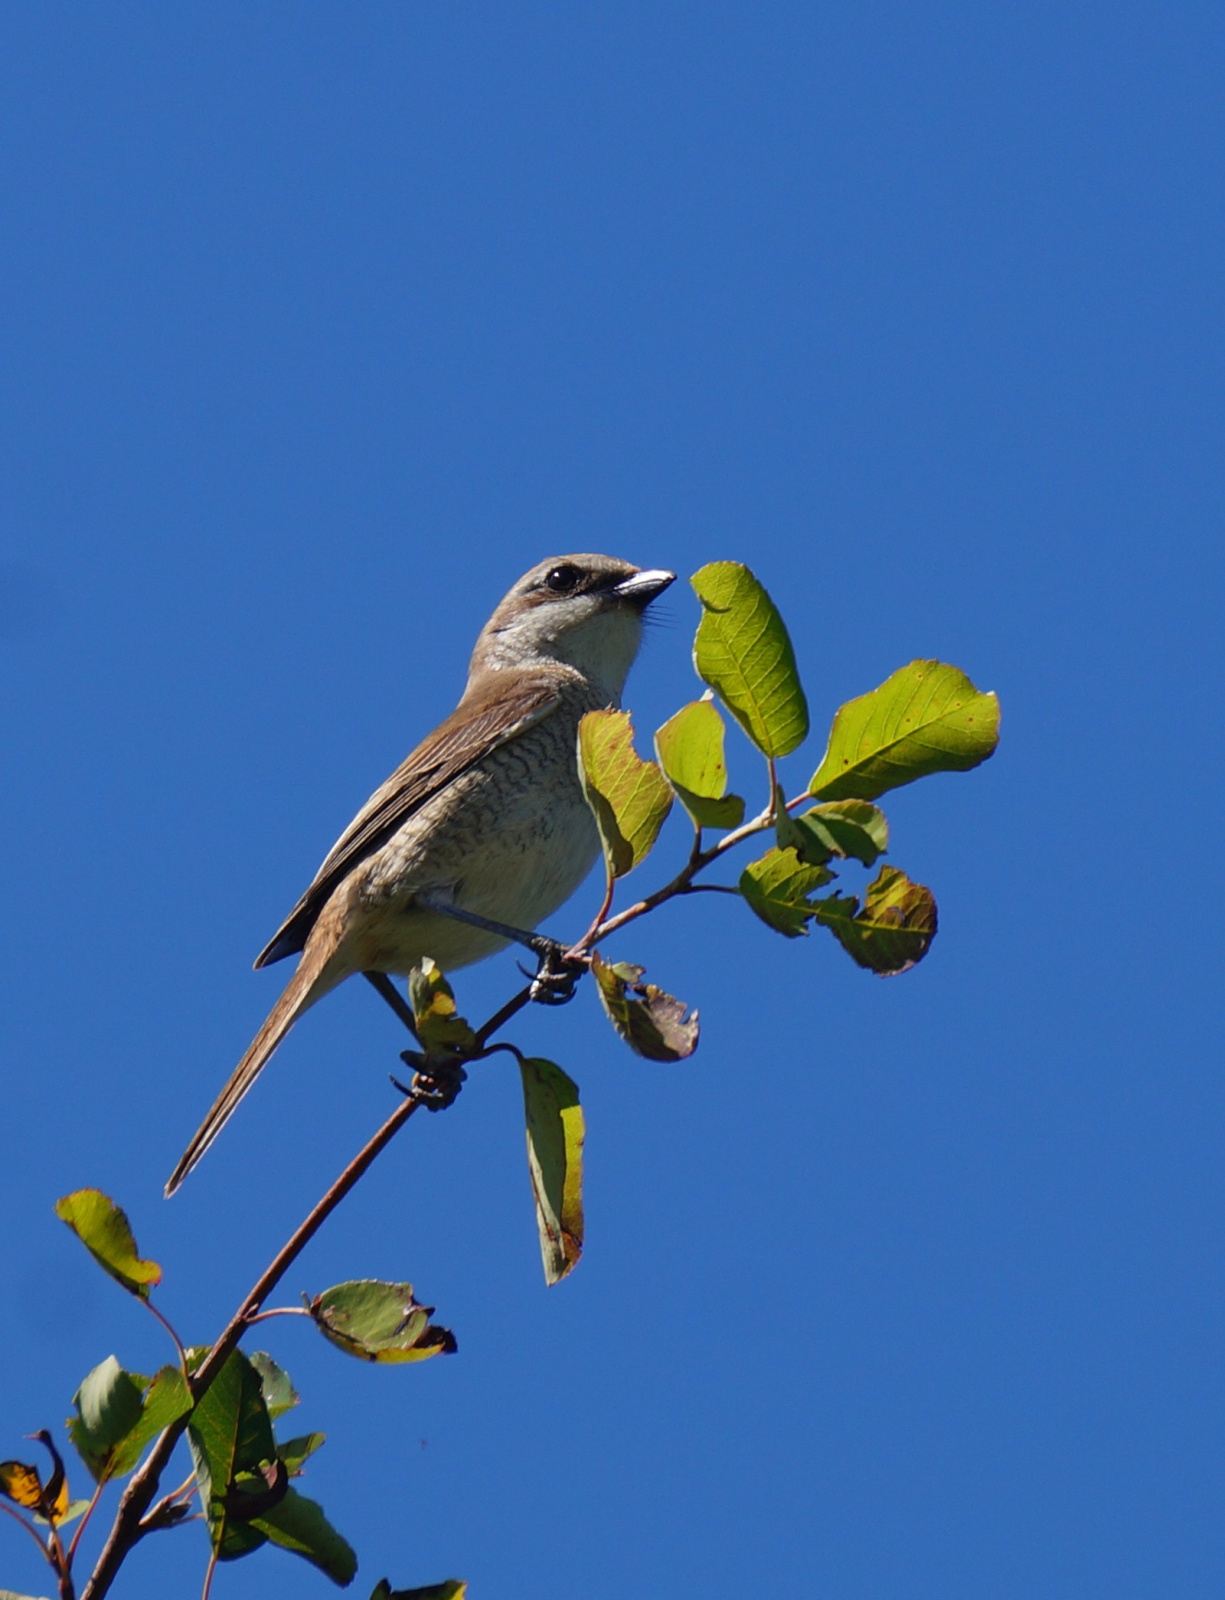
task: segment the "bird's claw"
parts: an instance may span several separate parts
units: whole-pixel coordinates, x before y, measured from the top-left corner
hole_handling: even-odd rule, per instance
[[[531,984],[530,998],[533,1002],[549,1005],[567,1004],[574,996],[578,980],[587,969],[584,962],[568,958],[566,947],[557,941],[542,938],[536,946],[539,963]]]

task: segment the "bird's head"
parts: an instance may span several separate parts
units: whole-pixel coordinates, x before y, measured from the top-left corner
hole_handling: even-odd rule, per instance
[[[612,702],[617,702],[640,643],[644,609],[675,580],[674,572],[641,568],[615,558],[591,553],[549,558],[536,566],[513,586],[482,631],[473,654],[472,672],[528,666],[539,661],[560,661],[575,667]]]

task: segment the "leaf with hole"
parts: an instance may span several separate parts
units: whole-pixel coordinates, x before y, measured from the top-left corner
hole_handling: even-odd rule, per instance
[[[143,1299],[148,1299],[150,1287],[161,1282],[161,1268],[156,1262],[139,1258],[133,1233],[126,1213],[98,1189],[82,1189],[60,1199],[55,1206],[56,1215],[74,1231],[105,1271],[130,1292]]]
[[[696,825],[711,828],[735,828],[743,821],[745,806],[742,797],[726,794],[727,774],[724,750],[724,722],[716,707],[706,698],[687,704],[657,730],[655,737],[656,754],[667,781]]]
[[[642,982],[645,968],[629,963],[609,963],[593,950],[591,965],[601,1003],[617,1031],[636,1053],[647,1059],[660,1062],[675,1062],[693,1054],[699,1042],[699,1013],[655,985]]]
[[[358,1358],[377,1363],[403,1363],[423,1360],[441,1353],[453,1353],[458,1346],[450,1331],[430,1323],[434,1308],[416,1302],[411,1284],[366,1279],[339,1283],[307,1303],[310,1314],[325,1337],[338,1348]]]
[[[567,1275],[579,1261],[583,1247],[582,1162],[585,1127],[577,1086],[559,1066],[543,1058],[523,1058],[520,1063],[525,1112],[528,1166],[535,1207],[546,1284],[551,1286]]]
[[[937,772],[970,770],[991,756],[999,741],[999,700],[994,693],[980,693],[962,670],[935,660],[916,660],[893,674],[876,689],[843,705],[835,715],[827,750],[809,786],[812,793],[825,800],[872,799],[893,788]]]
[[[789,635],[780,615],[767,592],[749,569],[740,563],[723,561],[705,565],[690,580],[703,608],[694,644],[694,664],[699,676],[719,695],[757,748],[770,757],[782,757],[801,745],[808,731],[808,711]]]
[[[910,880],[900,869],[885,865],[867,889],[862,911],[857,897],[834,895],[817,902],[815,917],[832,932],[858,965],[881,975],[896,975],[907,971],[925,956],[937,931],[937,909],[931,890]]]
[[[578,732],[578,765],[583,792],[597,822],[609,875],[615,879],[626,875],[649,854],[672,805],[672,793],[657,763],[642,760],[634,750],[632,725],[628,713],[604,710],[586,713],[580,721]]]

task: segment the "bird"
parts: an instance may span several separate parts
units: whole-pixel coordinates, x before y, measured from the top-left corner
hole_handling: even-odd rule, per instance
[[[429,956],[444,973],[474,963],[504,948],[513,930],[531,930],[560,907],[581,884],[600,852],[598,829],[582,793],[577,764],[577,726],[586,712],[616,707],[640,645],[645,608],[675,581],[675,574],[599,554],[576,554],[543,560],[521,578],[499,603],[477,638],[463,695],[454,711],[420,743],[363,806],[327,855],[311,883],[253,965],[258,969],[299,954],[298,967],[175,1167],[164,1192],[171,1196],[206,1152],[299,1016],[344,980],[357,974],[405,975]]]

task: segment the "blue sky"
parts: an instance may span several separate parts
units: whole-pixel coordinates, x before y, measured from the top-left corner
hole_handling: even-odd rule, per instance
[[[625,1053],[586,994],[565,1012],[526,1017],[516,1036],[579,1080],[588,1116],[588,1253],[570,1281],[544,1290],[524,1166],[518,1081],[491,1063],[446,1117],[418,1119],[289,1277],[287,1297],[356,1275],[410,1278],[460,1340],[458,1356],[395,1372],[350,1362],[288,1318],[267,1335],[330,1441],[303,1482],[360,1552],[358,1593],[463,1574],[475,1600],[816,1595],[845,1600],[1207,1600],[1225,1585],[1219,875],[1214,841],[1187,830],[1221,793],[1222,14],[1206,5],[350,5],[0,6],[0,282],[4,305],[0,622],[4,935],[0,1138],[9,1188],[0,1456],[63,1416],[80,1377],[109,1352],[140,1371],[165,1358],[154,1324],[97,1273],[50,1210],[58,1194],[93,1183],[116,1195],[166,1272],[161,1304],[193,1341],[215,1333],[286,1232],[388,1109],[397,1029],[365,986],[348,985],[306,1018],[181,1196],[160,1198],[171,1163],[280,988],[249,965],[364,796],[455,702],[475,630],[513,578],[546,554],[595,548],[687,574],[714,558],[747,559],[785,609],[815,716],[812,740],[786,767],[795,788],[816,764],[832,710],[918,654],[952,660],[1004,700],[1004,744],[992,764],[893,796],[893,860],[937,892],[942,931],[922,968],[887,982],[855,970],[827,937],[784,943],[729,901],[673,906],[611,948],[702,1009],[703,1046],[690,1063],[655,1067]],[[677,584],[626,697],[644,735],[692,695],[693,596]],[[133,1600],[197,1592],[206,1546],[198,1526],[145,1544],[115,1592]],[[289,1556],[266,1551],[219,1574],[215,1597],[326,1594],[331,1585]],[[507,956],[461,977],[465,1010],[491,1011],[516,978]],[[46,1593],[32,1550],[0,1527],[0,1587]],[[731,745],[734,780],[759,781],[744,742]],[[585,927],[595,883],[555,925]],[[649,882],[685,847],[673,823]]]

